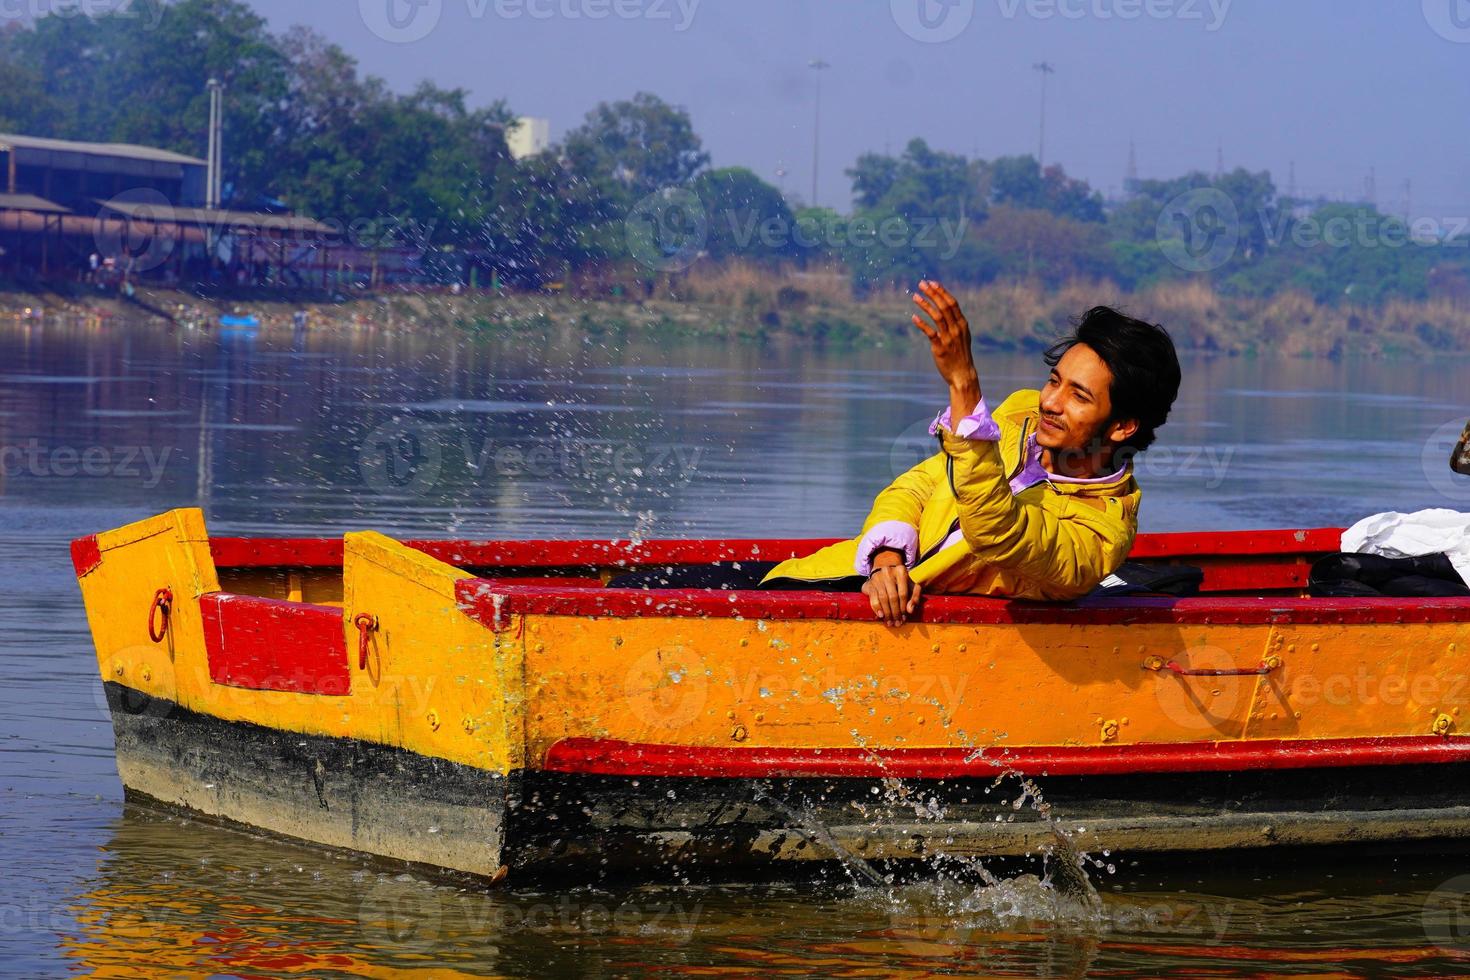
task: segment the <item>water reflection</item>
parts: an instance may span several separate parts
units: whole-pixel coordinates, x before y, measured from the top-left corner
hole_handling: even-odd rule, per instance
[[[1262,870],[1171,871],[1166,859],[1128,866],[1102,882],[1105,912],[1091,924],[1056,924],[1020,893],[955,892],[947,881],[857,889],[845,879],[756,887],[674,887],[484,892],[451,888],[337,856],[120,808],[109,724],[97,698],[96,664],[65,546],[69,539],[175,506],[202,505],[215,533],[332,534],[368,527],[427,538],[834,536],[853,533],[878,490],[917,452],[942,394],[923,349],[826,350],[590,337],[468,333],[449,328],[330,330],[223,339],[198,332],[53,323],[0,327],[0,861],[11,898],[0,926],[0,968],[30,976],[89,970],[101,975],[618,975],[646,973],[882,975],[978,972],[993,975],[1444,975],[1470,971],[1459,864],[1358,859]],[[1424,445],[1439,428],[1463,425],[1463,368],[1456,364],[1270,361],[1186,359],[1184,392],[1158,447],[1140,462],[1145,530],[1343,525],[1370,511],[1470,506],[1470,479],[1449,480],[1441,451],[1427,480]],[[1035,357],[982,357],[982,379],[996,395],[1040,380]]]
[[[842,351],[661,342],[657,337],[611,342],[566,331],[550,336],[501,335],[440,329],[269,334],[245,343],[193,332],[56,326],[0,329],[8,367],[0,383],[0,442],[6,449],[2,497],[83,504],[103,498],[148,511],[203,500],[215,526],[332,531],[368,525],[389,529],[511,537],[597,535],[846,534],[856,527],[897,463],[928,448],[921,434],[943,394],[919,348]],[[1184,392],[1157,448],[1140,459],[1144,530],[1343,524],[1368,511],[1470,503],[1452,500],[1425,478],[1420,452],[1436,428],[1465,411],[1459,368],[1449,364],[1194,359],[1187,359]],[[1028,354],[981,357],[982,377],[993,396],[1040,381],[1040,361]],[[380,439],[384,426],[411,430],[414,445]],[[144,451],[163,466],[148,469]]]
[[[437,881],[328,852],[246,835],[130,806],[116,820],[98,873],[67,905],[75,926],[59,930],[66,965],[100,976],[543,976],[683,974],[730,976],[761,974],[918,976],[978,972],[988,976],[1207,975],[1218,977],[1395,975],[1444,977],[1470,971],[1470,940],[1455,910],[1433,891],[1444,872],[1421,860],[1375,858],[1369,868],[1323,862],[1283,879],[1267,859],[1210,870],[1208,891],[1176,878],[1166,883],[1137,868],[1118,876],[1095,915],[1053,918],[1056,899],[1027,875],[980,890],[933,878],[870,888],[836,880],[768,885],[485,890]]]

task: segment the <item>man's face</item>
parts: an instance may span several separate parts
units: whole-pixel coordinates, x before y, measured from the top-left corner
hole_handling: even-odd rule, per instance
[[[1104,445],[1119,445],[1136,430],[1136,422],[1109,423],[1111,412],[1110,394],[1112,375],[1104,361],[1087,345],[1078,342],[1065,354],[1051,372],[1040,398],[1041,420],[1037,434],[1037,443],[1046,449],[1088,452],[1099,437]]]

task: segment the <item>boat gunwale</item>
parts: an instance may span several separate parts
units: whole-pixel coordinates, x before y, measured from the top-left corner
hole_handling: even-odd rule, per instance
[[[932,625],[1328,625],[1470,623],[1470,598],[1313,598],[1208,594],[1189,598],[1124,597],[1048,603],[970,596],[930,595],[910,623],[917,627]],[[503,630],[514,615],[640,618],[700,618],[874,622],[869,602],[859,594],[810,591],[665,589],[625,590],[595,588],[586,582],[550,585],[520,583],[514,578],[473,577],[460,580],[455,589],[460,610],[495,631]],[[629,541],[580,539],[527,541],[404,541],[405,545],[446,563],[469,569],[501,567],[524,569],[615,568],[744,560],[776,560],[810,553],[833,539],[761,539]],[[1340,528],[1139,534],[1129,558],[1244,559],[1298,560],[1338,549]],[[342,538],[210,537],[210,550],[218,569],[301,568],[342,568]],[[95,535],[72,542],[79,575],[97,561]]]
[[[1470,598],[1315,598],[1208,596],[1184,598],[1128,597],[1077,600],[1070,603],[1045,603],[971,596],[930,595],[909,621],[911,627],[942,625],[1043,625],[1118,626],[1152,624],[1181,625],[1329,625],[1470,623]],[[516,615],[635,618],[686,618],[768,620],[832,620],[874,623],[870,602],[861,594],[783,591],[670,589],[626,590],[517,584],[513,579],[469,578],[456,583],[460,609],[497,632],[508,628]]]
[[[464,567],[511,566],[545,568],[575,566],[628,567],[665,563],[687,564],[739,560],[782,560],[805,555],[843,539],[816,538],[806,539],[676,539],[643,541],[583,539],[492,541],[405,539],[404,544],[449,564]],[[1337,552],[1342,532],[1341,528],[1140,533],[1129,554],[1130,559],[1282,557]],[[311,568],[341,567],[343,559],[343,538],[248,537],[210,536],[210,549],[218,568],[298,567]]]

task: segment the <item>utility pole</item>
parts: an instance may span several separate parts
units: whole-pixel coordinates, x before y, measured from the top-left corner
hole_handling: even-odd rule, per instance
[[[206,179],[206,209],[217,209],[221,206],[222,190],[222,149],[223,97],[224,85],[215,78],[210,78],[207,83],[210,100],[209,145]]]
[[[1039,168],[1044,170],[1046,131],[1046,110],[1047,76],[1055,73],[1055,67],[1048,62],[1045,61],[1033,64],[1033,69],[1042,74],[1041,97],[1040,128],[1038,159]]]
[[[816,72],[816,89],[813,148],[812,192],[811,207],[818,207],[820,156],[821,85],[821,72],[830,69],[831,65],[820,57],[809,61],[809,68]]]

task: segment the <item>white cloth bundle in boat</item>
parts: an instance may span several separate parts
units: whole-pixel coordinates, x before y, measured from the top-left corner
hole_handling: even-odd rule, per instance
[[[1344,532],[1341,541],[1341,551],[1346,552],[1375,554],[1386,558],[1403,558],[1444,553],[1463,580],[1470,585],[1470,514],[1443,508],[1434,508],[1407,514],[1395,512],[1381,513],[1362,519]]]

